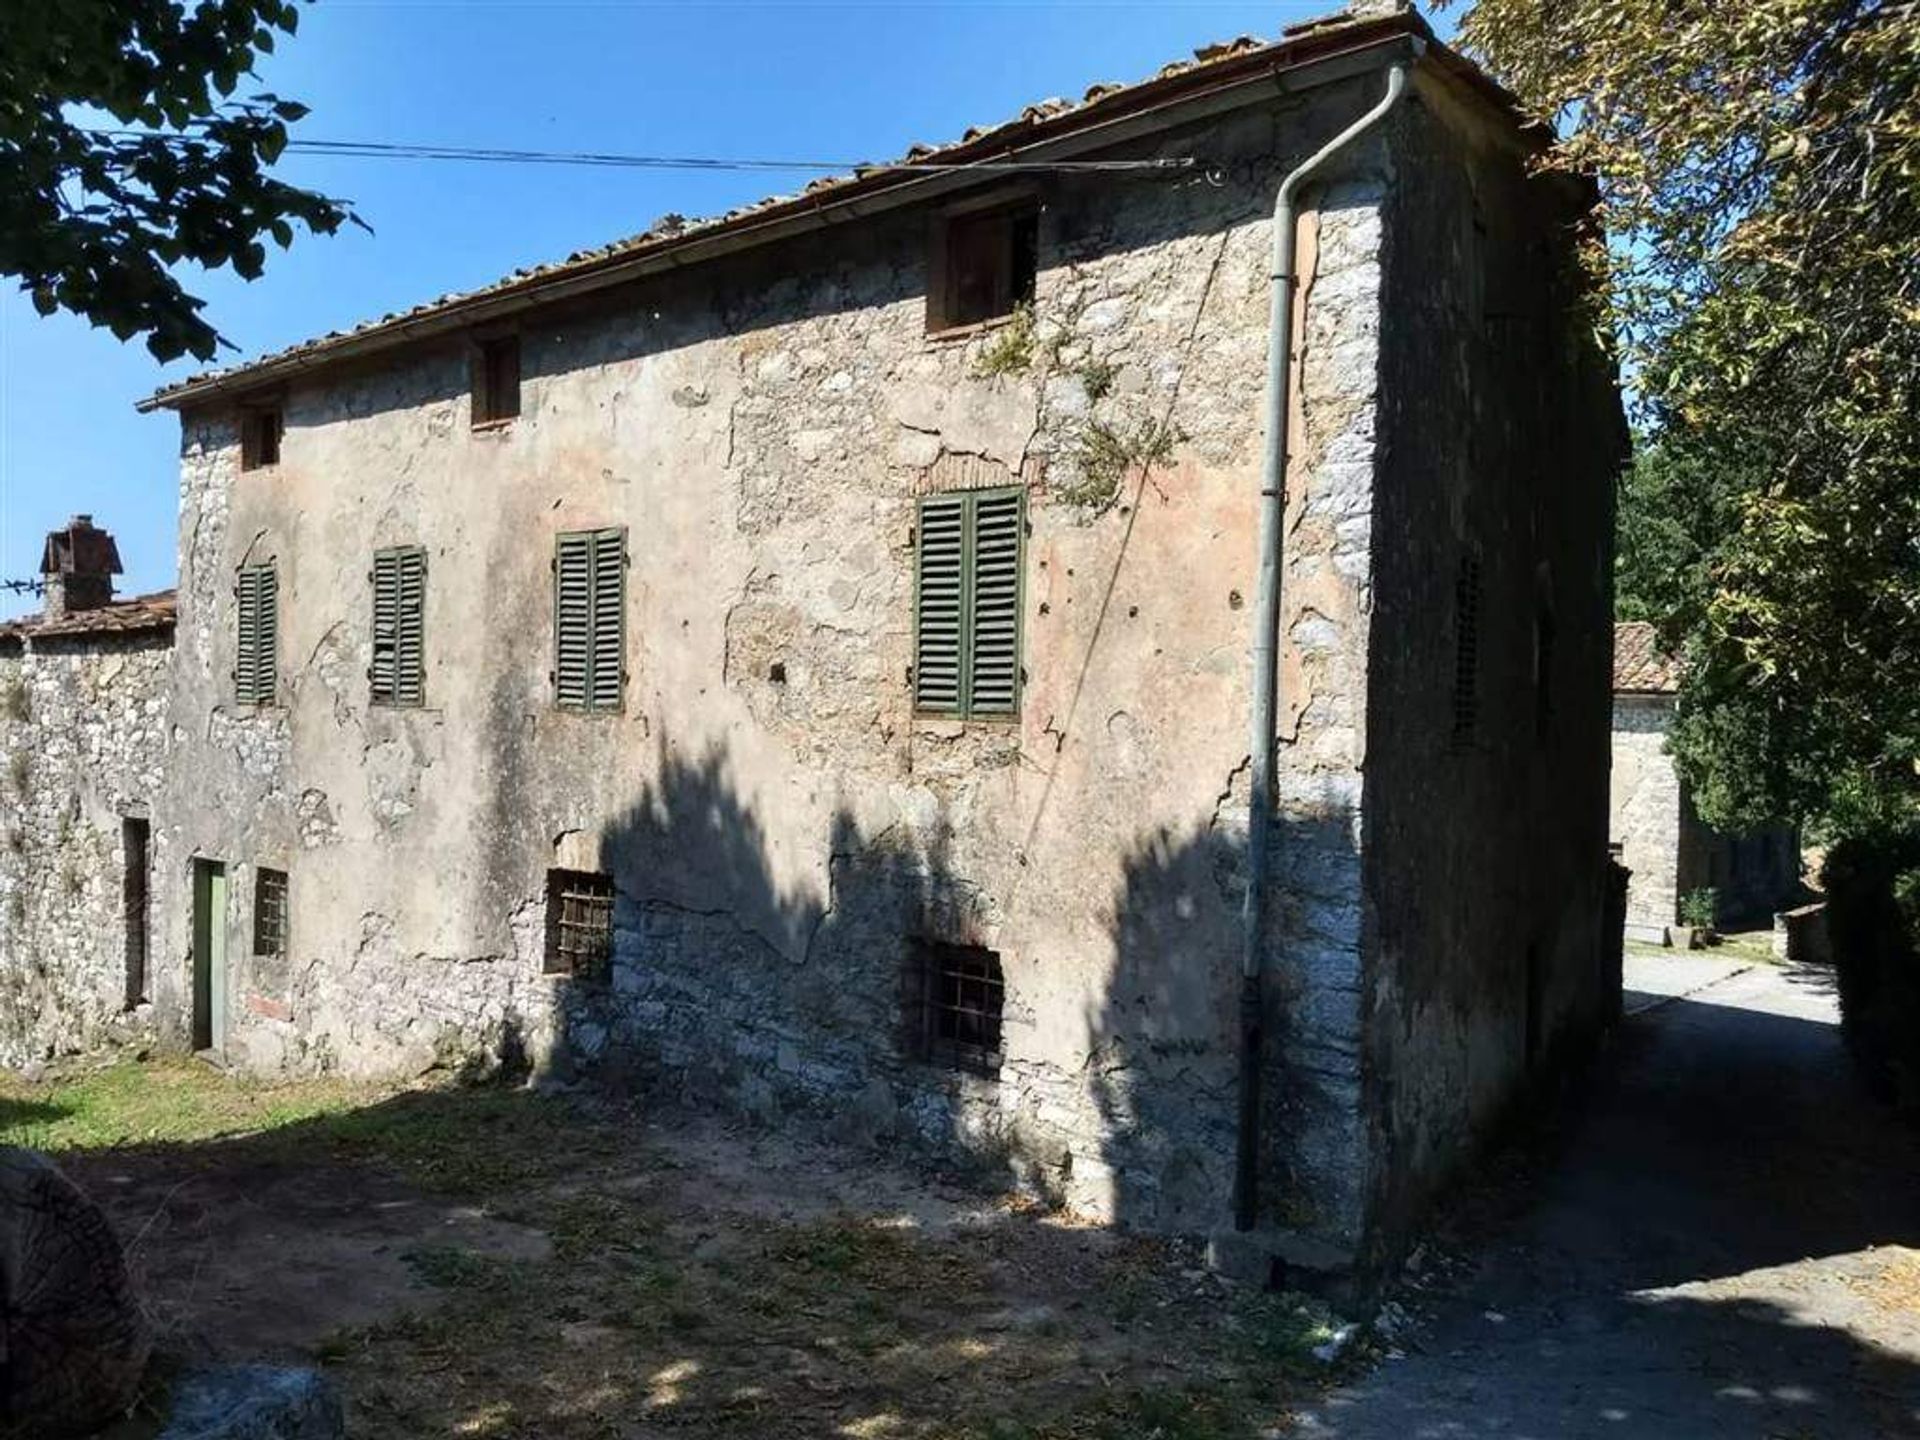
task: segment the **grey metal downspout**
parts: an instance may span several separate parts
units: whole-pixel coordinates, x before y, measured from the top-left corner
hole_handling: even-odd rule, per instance
[[[1264,406],[1266,438],[1261,490],[1260,553],[1253,647],[1254,672],[1251,738],[1248,882],[1243,908],[1244,938],[1240,1010],[1241,1056],[1237,1154],[1234,1205],[1236,1230],[1252,1230],[1257,1218],[1264,939],[1267,926],[1269,849],[1275,808],[1274,762],[1277,733],[1277,657],[1284,492],[1288,458],[1288,414],[1295,266],[1296,197],[1303,184],[1335,154],[1382,121],[1404,95],[1410,66],[1402,61],[1390,69],[1383,99],[1284,178],[1277,193],[1273,217],[1268,368]]]

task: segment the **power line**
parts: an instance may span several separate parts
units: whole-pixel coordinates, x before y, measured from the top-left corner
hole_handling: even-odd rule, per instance
[[[791,159],[641,155],[592,152],[546,151],[387,142],[292,139],[284,146],[287,152],[362,158],[585,166],[663,170],[866,172],[929,172],[959,170],[1007,172],[1105,172],[1190,170],[1199,162],[1193,157],[1159,157],[1140,159],[1061,161],[986,160],[967,162],[915,161],[856,162]],[[108,139],[158,140],[173,144],[190,145],[208,143],[203,137],[140,130],[96,129],[84,133]]]

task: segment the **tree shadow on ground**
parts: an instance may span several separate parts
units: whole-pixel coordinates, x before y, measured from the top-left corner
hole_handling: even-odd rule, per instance
[[[642,1104],[596,1093],[446,1083],[242,1136],[66,1153],[61,1163],[106,1206],[131,1248],[170,1359],[317,1359],[346,1391],[355,1436],[495,1435],[930,1436],[1249,1436],[1309,1390],[1307,1348],[1325,1338],[1320,1318],[1190,1277],[1191,1259],[1152,1241],[1058,1225],[1036,1209],[1002,1205],[843,1148],[800,1145],[770,1132],[659,1123]]]

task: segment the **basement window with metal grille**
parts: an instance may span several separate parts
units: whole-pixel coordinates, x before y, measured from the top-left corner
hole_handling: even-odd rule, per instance
[[[613,946],[613,886],[610,877],[601,873],[554,869],[547,873],[545,973],[591,979],[605,977],[610,971]]]
[[[558,534],[553,568],[555,580],[555,664],[553,672],[554,698],[558,708],[589,713],[618,712],[622,707],[624,690],[625,528],[606,529]]]
[[[984,948],[922,939],[915,944],[914,961],[919,1007],[918,1042],[923,1059],[952,1068],[987,1075],[996,1075],[1001,1065],[1004,986],[1000,955]]]
[[[241,469],[248,470],[277,465],[280,461],[281,445],[284,429],[284,414],[278,405],[249,405],[241,414]]]
[[[474,345],[471,357],[471,425],[476,428],[497,425],[518,417],[521,407],[521,347],[518,335],[500,335],[479,340]]]
[[[1029,199],[943,218],[936,229],[928,289],[927,330],[932,333],[972,326],[1010,317],[1018,308],[1034,301],[1038,267],[1038,207]]]
[[[424,608],[427,560],[425,549],[415,546],[376,550],[371,578],[373,595],[372,652],[369,676],[371,702],[380,706],[417,707],[424,704]]]
[[[236,581],[236,651],[233,675],[236,703],[266,707],[275,703],[277,692],[278,616],[277,605],[277,569],[273,563],[240,567]]]
[[[1478,719],[1479,657],[1479,629],[1482,598],[1480,561],[1474,556],[1463,556],[1460,561],[1455,588],[1455,634],[1456,646],[1453,687],[1451,748],[1457,752],[1471,748],[1476,738]]]
[[[256,868],[253,915],[253,954],[264,957],[284,957],[287,951],[289,878],[286,872],[262,866]]]
[[[1020,686],[1024,493],[1019,488],[934,494],[920,500],[916,535],[915,644],[913,679],[915,706],[919,713],[964,718],[1009,718],[1017,714]]]

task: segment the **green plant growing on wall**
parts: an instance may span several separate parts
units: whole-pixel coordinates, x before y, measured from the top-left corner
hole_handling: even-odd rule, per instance
[[[1681,897],[1679,910],[1682,923],[1689,928],[1700,930],[1711,930],[1714,924],[1717,908],[1717,890],[1712,887],[1702,887],[1686,893]]]
[[[24,799],[27,795],[31,776],[30,762],[27,753],[23,750],[16,750],[8,761],[8,775],[11,786],[17,795]]]
[[[976,377],[982,378],[1026,372],[1034,361],[1036,329],[1034,309],[1031,302],[1021,302],[974,361],[973,370]]]
[[[1080,380],[1089,398],[1094,401],[1099,401],[1111,393],[1117,374],[1117,367],[1109,361],[1089,356],[1074,371]]]
[[[1084,506],[1101,515],[1115,503],[1126,475],[1171,462],[1175,446],[1186,437],[1175,425],[1149,418],[1125,426],[1098,420],[1090,421],[1074,439],[1070,452],[1079,469],[1079,479],[1061,486],[1058,492],[1068,503]]]
[[[25,685],[18,677],[10,677],[4,684],[0,684],[0,715],[11,721],[24,723],[30,718],[31,710],[29,694]]]

